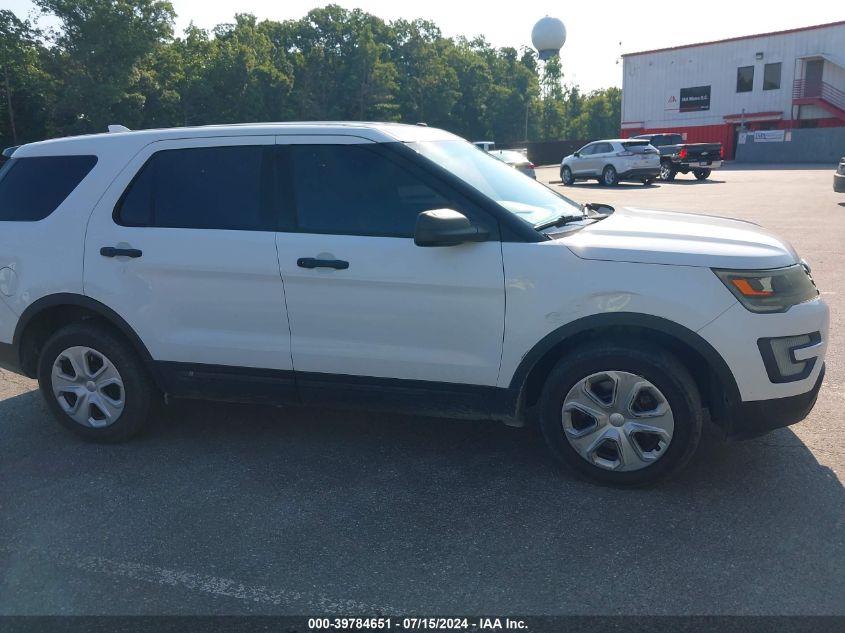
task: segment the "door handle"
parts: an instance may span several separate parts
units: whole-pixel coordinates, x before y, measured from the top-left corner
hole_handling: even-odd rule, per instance
[[[297,261],[297,265],[302,268],[312,269],[317,268],[331,268],[339,270],[349,269],[349,262],[342,260],[319,259],[307,257],[305,258],[299,258]]]
[[[130,248],[102,247],[100,250],[100,254],[105,257],[121,257],[138,258],[142,256],[142,251],[138,249]]]

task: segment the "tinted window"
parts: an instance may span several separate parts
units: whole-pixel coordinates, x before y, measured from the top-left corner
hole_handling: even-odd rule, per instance
[[[0,171],[0,221],[36,221],[46,218],[66,199],[92,169],[98,160],[95,156],[52,156],[48,157],[11,158]]]
[[[765,65],[764,72],[764,77],[763,90],[771,90],[780,88],[781,78],[781,62],[776,63],[770,63]]]
[[[118,205],[115,217],[120,224],[132,226],[146,226],[180,228],[250,230],[276,230],[276,225],[272,211],[272,203],[268,197],[269,187],[262,184],[268,182],[267,176],[272,168],[273,146],[227,146],[160,151],[153,155],[132,182]]]
[[[594,153],[597,146],[595,144],[591,144],[584,147],[580,150],[579,149],[579,154],[582,156],[588,156],[593,154]]]
[[[299,230],[304,232],[405,237],[412,237],[418,215],[423,211],[454,206],[449,201],[411,173],[372,149],[359,145],[295,145],[290,147],[290,166],[295,194],[295,203]]]
[[[633,153],[637,153],[639,154],[646,153],[650,150],[652,150],[652,147],[646,139],[641,141],[631,141],[623,142],[622,145],[624,149]]]
[[[754,66],[747,66],[745,67],[739,67],[737,71],[737,86],[736,91],[739,93],[752,91],[753,87]]]

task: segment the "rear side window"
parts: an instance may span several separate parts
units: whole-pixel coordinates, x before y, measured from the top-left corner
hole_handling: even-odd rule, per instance
[[[96,156],[60,156],[12,158],[0,169],[0,221],[39,221],[50,215],[74,190],[91,170],[97,162]]]
[[[423,211],[453,206],[448,200],[416,176],[374,150],[358,145],[292,145],[290,149],[290,170],[294,187],[298,229],[302,232],[397,237],[412,237],[418,215]]]
[[[623,148],[633,153],[647,153],[650,148],[650,142],[642,140],[644,141],[628,141],[622,143]]]
[[[159,151],[153,155],[142,168],[126,191],[115,209],[115,220],[121,225],[174,228],[248,230],[276,230],[269,184],[273,167],[273,146],[226,146]]]

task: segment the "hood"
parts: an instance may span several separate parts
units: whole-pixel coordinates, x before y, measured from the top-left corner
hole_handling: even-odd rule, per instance
[[[616,211],[605,219],[592,224],[561,239],[579,258],[639,263],[742,269],[760,269],[786,267],[800,261],[798,255],[788,242],[758,225],[743,221],[703,215],[627,208]]]

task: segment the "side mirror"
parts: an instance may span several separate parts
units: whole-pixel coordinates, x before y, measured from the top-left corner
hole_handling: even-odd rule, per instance
[[[588,203],[584,205],[584,206],[594,212],[604,215],[610,215],[615,211],[614,207],[607,204],[601,203]]]
[[[574,152],[573,156],[577,158],[578,157],[580,157],[580,152],[576,151],[577,152]]]
[[[438,209],[422,212],[418,216],[415,228],[414,239],[416,245],[425,247],[438,246],[453,246],[468,242],[479,242],[486,241],[489,237],[489,233],[473,225],[465,215],[450,209]]]

